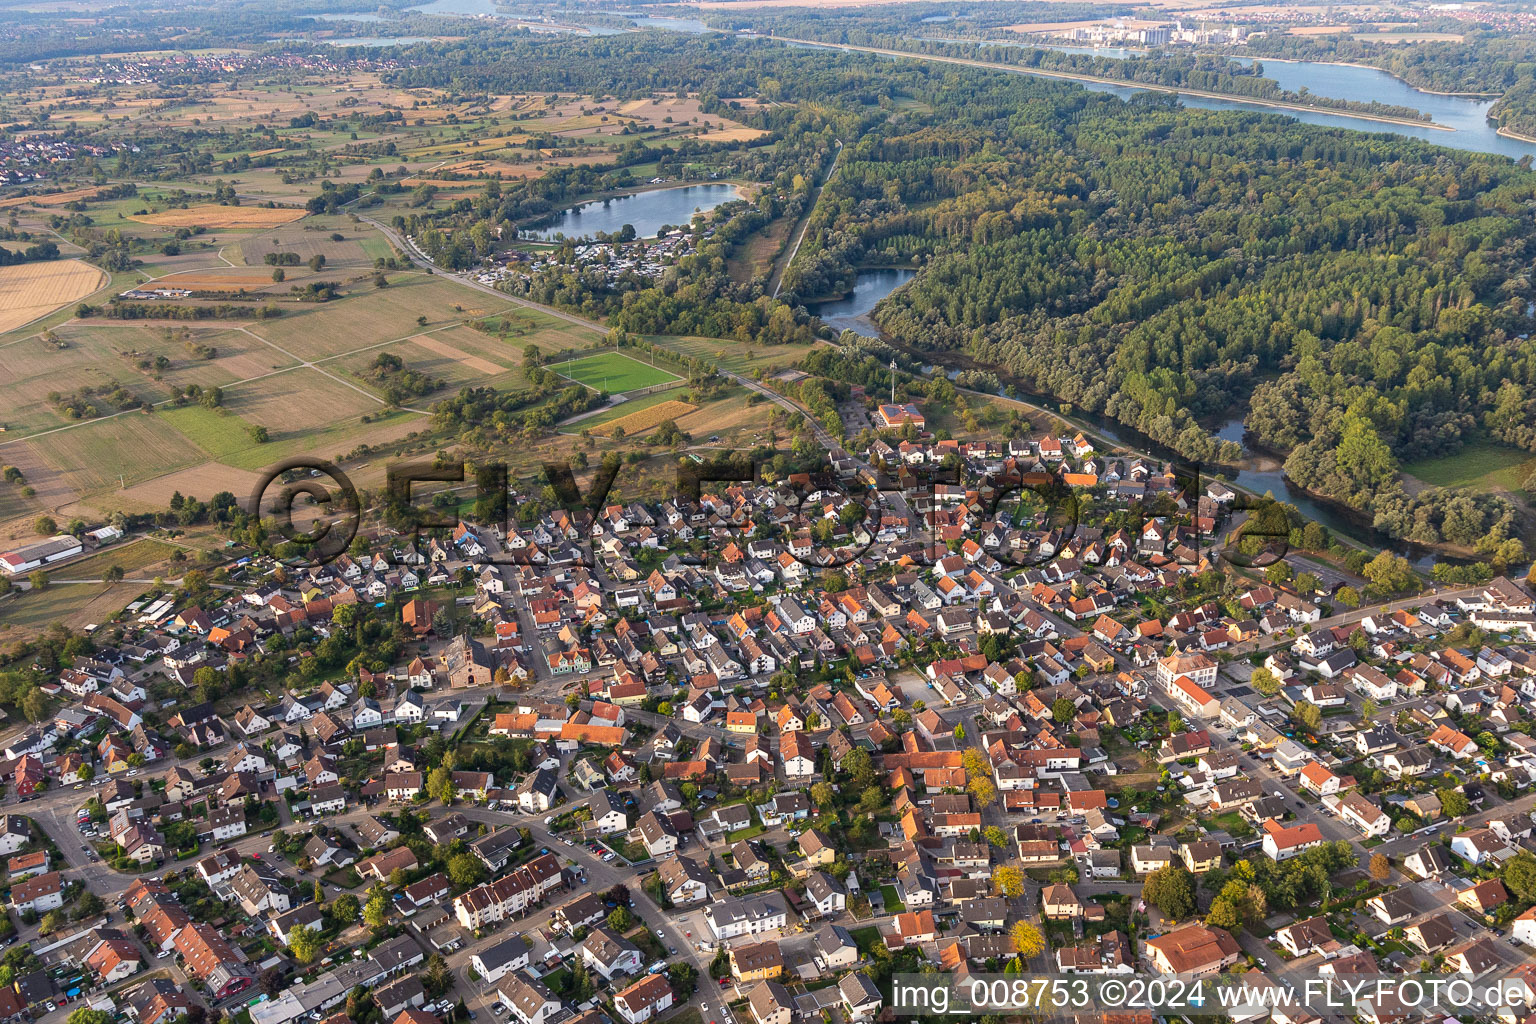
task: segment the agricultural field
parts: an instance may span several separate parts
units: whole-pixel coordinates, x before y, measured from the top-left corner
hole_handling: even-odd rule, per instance
[[[649,336],[646,340],[681,354],[712,362],[724,369],[747,376],[757,369],[773,370],[798,363],[813,348],[815,344],[750,345],[714,338],[667,336]]]
[[[181,209],[171,209],[154,213],[138,214],[131,218],[139,222],[160,227],[204,227],[218,229],[262,229],[290,223],[305,217],[306,211],[296,207],[267,207],[203,204]]]
[[[45,208],[61,206],[75,201],[92,199],[102,190],[96,187],[85,187],[57,192],[30,196],[11,197],[0,201],[0,208],[12,208],[24,206],[33,206]]]
[[[11,331],[91,294],[107,282],[108,276],[98,268],[79,260],[58,260],[0,267],[0,333]]]
[[[573,360],[550,364],[550,368],[561,375],[594,390],[621,393],[662,384],[677,379],[677,375],[616,351],[609,351]]]
[[[518,306],[478,321],[487,336],[519,353],[530,344],[536,346],[543,355],[574,353],[591,347],[594,337],[593,331],[534,309]]]
[[[561,426],[566,433],[577,434],[586,429],[597,436],[604,436],[596,428],[664,403],[677,400],[682,392],[676,390],[669,389],[627,400],[577,417]]]
[[[116,489],[203,461],[205,457],[186,438],[156,415],[137,412],[129,412],[42,434],[25,441],[71,492],[83,496]],[[27,472],[28,481],[38,481],[37,473]]]
[[[759,395],[741,388],[734,388],[719,399],[701,406],[695,411],[676,419],[677,427],[692,438],[692,443],[723,447],[749,447],[766,440],[772,411],[777,408]],[[783,439],[786,431],[779,429],[779,437]]]
[[[645,408],[632,411],[590,428],[592,435],[608,437],[625,437],[638,435],[668,420],[676,420],[698,410],[698,406],[675,399],[667,399]],[[624,403],[618,410],[622,410],[630,403]]]
[[[249,326],[252,332],[288,353],[302,353],[305,358],[314,359],[348,354],[368,346],[381,346],[418,334],[424,330],[459,323],[465,318],[482,316],[497,304],[495,298],[468,290],[439,276],[390,275],[388,288],[378,289],[366,281],[345,287],[340,298],[324,303],[284,305],[284,316]],[[428,319],[426,324],[417,323],[422,315]]]
[[[294,366],[297,362],[263,345],[258,338],[237,330],[202,324],[172,327],[139,323],[127,324],[92,320],[68,322],[52,330],[52,342],[39,333],[5,344],[0,362],[0,394],[8,400],[5,424],[8,432],[41,430],[76,423],[48,399],[51,393],[87,388],[107,391],[120,384],[138,400],[156,402],[171,398],[174,390],[193,383],[203,387],[220,386],[273,371],[275,363]],[[212,351],[212,359],[194,353]],[[98,404],[101,411],[116,411]]]

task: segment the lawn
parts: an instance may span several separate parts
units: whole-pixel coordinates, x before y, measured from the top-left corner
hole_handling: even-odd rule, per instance
[[[861,955],[869,955],[869,951],[883,943],[878,927],[873,925],[849,931],[850,937],[855,943]]]
[[[1536,469],[1536,454],[1490,441],[1472,442],[1455,454],[1425,459],[1405,464],[1402,471],[1432,485],[1446,487],[1469,487],[1481,490],[1517,491],[1523,489],[1525,481]]]
[[[609,351],[570,361],[550,364],[550,368],[562,375],[595,390],[617,393],[649,387],[676,379],[675,374],[615,351]]]
[[[882,885],[880,889],[884,900],[885,912],[890,913],[901,913],[906,909],[893,885]]]

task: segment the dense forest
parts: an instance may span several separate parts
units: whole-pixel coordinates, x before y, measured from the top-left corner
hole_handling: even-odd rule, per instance
[[[875,311],[890,344],[918,359],[998,374],[1009,384],[1124,423],[1187,457],[1225,462],[1236,446],[1213,438],[1207,425],[1252,402],[1249,424],[1263,443],[1288,454],[1287,470],[1296,481],[1365,512],[1395,535],[1497,548],[1515,526],[1508,504],[1428,490],[1409,497],[1395,479],[1399,460],[1452,452],[1483,435],[1536,450],[1536,343],[1529,340],[1535,175],[1505,159],[1449,150],[1412,140],[1301,124],[1283,116],[1183,109],[1167,97],[1145,95],[1128,102],[1063,82],[929,63],[785,46],[764,39],[655,33],[576,38],[512,34],[419,46],[391,81],[464,95],[555,90],[623,99],[684,90],[699,95],[704,107],[770,133],[752,144],[695,150],[728,177],[765,183],[752,200],[727,204],[693,224],[698,248],[652,282],[553,269],[513,286],[540,300],[602,317],[622,332],[702,334],[757,343],[806,340],[816,325],[797,303],[847,288],[859,266],[905,264],[922,272]],[[398,221],[439,261],[468,267],[529,221],[630,178],[632,166],[667,156],[638,140],[611,164],[563,169],[532,182],[491,183],[479,197],[415,208]],[[734,249],[772,220],[801,213],[839,141],[844,147],[837,171],[811,212],[805,242],[784,281],[786,303],[768,297],[762,280],[732,281],[725,266]],[[492,418],[513,431],[533,426],[516,409],[498,408]],[[731,97],[765,97],[768,107],[745,106]]]
[[[1203,427],[1252,395],[1251,426],[1263,442],[1292,455],[1287,467],[1295,480],[1371,515],[1384,530],[1422,540],[1464,539],[1475,515],[1479,539],[1497,545],[1515,526],[1510,508],[1497,500],[1459,504],[1448,520],[1449,495],[1432,489],[1410,499],[1395,480],[1398,460],[1453,452],[1480,433],[1535,448],[1529,392],[1536,379],[1536,349],[1526,312],[1536,177],[1506,159],[1446,151],[1421,142],[1307,125],[1272,115],[1188,110],[1150,95],[1127,102],[1065,85],[915,63],[887,66],[898,107],[849,144],[784,285],[795,295],[813,297],[844,290],[859,266],[917,263],[923,273],[876,309],[876,319],[893,343],[952,365],[995,368],[1025,388],[1119,420],[1186,456],[1221,462],[1235,453]],[[798,78],[782,68],[776,78],[788,97]]]

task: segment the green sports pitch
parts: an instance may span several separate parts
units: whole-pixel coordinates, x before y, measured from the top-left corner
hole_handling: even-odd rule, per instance
[[[678,379],[677,375],[616,351],[609,351],[565,362],[550,363],[549,368],[569,379],[595,390],[616,394],[666,383]]]

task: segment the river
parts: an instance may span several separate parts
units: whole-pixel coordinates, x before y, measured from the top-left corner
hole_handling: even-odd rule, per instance
[[[617,234],[626,225],[632,226],[640,238],[654,237],[663,225],[677,226],[688,223],[695,212],[711,210],[726,202],[741,198],[740,190],[735,185],[719,184],[698,184],[644,191],[625,196],[593,201],[567,210],[555,216],[554,223],[521,232],[526,237],[551,240],[559,233],[572,238],[594,236],[599,233]]]

